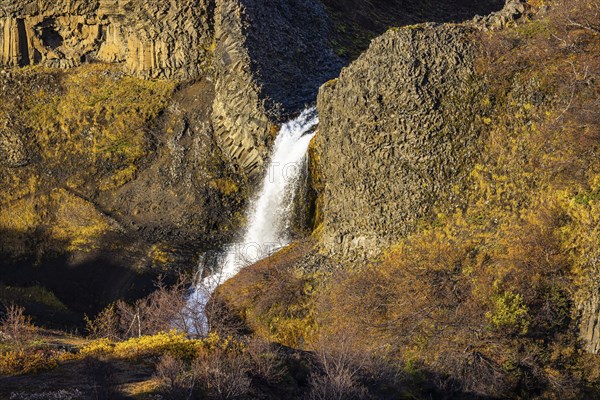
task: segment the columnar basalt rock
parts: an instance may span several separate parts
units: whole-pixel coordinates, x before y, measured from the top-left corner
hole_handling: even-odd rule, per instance
[[[218,2],[216,10],[213,67],[215,78],[215,99],[213,103],[212,121],[219,146],[237,168],[249,174],[257,173],[267,155],[269,134],[271,124],[265,113],[264,105],[259,99],[259,88],[252,74],[250,56],[245,43],[245,8],[237,1],[222,0]]]
[[[213,123],[221,146],[232,162],[248,175],[253,175],[260,171],[268,152],[270,142],[276,129],[274,124],[281,122],[299,111],[315,98],[320,84],[337,75],[342,63],[331,49],[328,42],[327,14],[321,4],[314,0],[284,0],[277,2],[268,2],[249,0],[219,0],[216,7],[213,70],[215,76],[216,96],[213,108]]]
[[[125,0],[67,1],[56,2],[44,0],[35,2],[0,2],[0,65],[8,66],[43,65],[52,67],[67,68],[79,65],[84,62],[93,60],[124,63],[127,71],[138,76],[150,78],[163,78],[184,80],[197,78],[203,70],[206,50],[212,38],[212,2],[203,0],[199,2],[190,0],[174,2],[153,1],[137,3]]]
[[[581,287],[577,296],[578,300],[580,323],[580,334],[586,351],[593,354],[600,354],[600,251],[592,251],[587,254],[587,262],[585,278]],[[596,234],[592,231],[591,235]]]
[[[581,306],[582,310],[581,327],[581,336],[585,344],[586,351],[593,354],[600,354],[600,290],[596,289],[596,293],[592,294],[585,300]]]
[[[338,80],[325,84],[320,91],[318,103],[321,123],[314,147],[317,176],[314,181],[321,182],[321,211],[323,218],[322,245],[336,255],[374,254],[413,230],[419,219],[425,216],[436,204],[443,203],[451,207],[459,200],[452,189],[460,183],[469,168],[479,133],[474,124],[478,86],[473,77],[473,47],[467,39],[469,28],[446,25],[423,25],[412,28],[395,29],[374,40],[369,49],[356,61],[342,72]],[[461,101],[470,97],[474,101]]]

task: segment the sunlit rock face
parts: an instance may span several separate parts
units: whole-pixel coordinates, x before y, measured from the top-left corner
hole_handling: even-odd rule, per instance
[[[478,87],[473,82],[473,47],[467,39],[468,28],[448,26],[422,26],[418,28],[393,30],[374,41],[369,49],[341,74],[339,79],[323,86],[319,95],[320,131],[315,144],[319,176],[314,180],[322,182],[323,243],[326,248],[341,254],[372,252],[380,249],[414,229],[419,219],[427,214],[437,202],[451,205],[458,200],[452,189],[469,169],[478,135],[474,122],[476,112],[469,106],[478,102],[463,102],[457,100],[478,96]]]
[[[196,1],[186,0],[177,2],[108,0],[92,1],[5,1],[0,4],[0,65],[8,66],[43,65],[53,67],[67,68],[91,61],[123,63],[127,71],[135,75],[152,78],[192,79],[199,76],[211,38],[210,8],[209,1]]]
[[[372,41],[369,48],[335,79],[322,86],[318,99],[318,107],[321,118],[320,131],[314,146],[314,179],[321,194],[320,207],[323,224],[323,246],[331,252],[345,256],[353,254],[374,254],[415,230],[421,218],[430,218],[434,210],[452,210],[461,206],[461,188],[478,153],[477,142],[482,130],[477,124],[484,79],[475,72],[474,61],[481,50],[473,36],[476,31],[500,28],[524,12],[524,6],[519,0],[511,0],[499,11],[485,17],[477,17],[461,25],[431,23],[392,29]]]

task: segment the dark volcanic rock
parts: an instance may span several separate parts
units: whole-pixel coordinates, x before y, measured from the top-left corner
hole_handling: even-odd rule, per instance
[[[42,65],[63,68],[73,67],[89,61],[99,61],[125,64],[125,69],[130,73],[147,78],[196,79],[201,75],[206,57],[206,53],[212,38],[212,20],[213,2],[209,0],[184,0],[167,2],[159,0],[146,1],[110,0],[17,1],[3,0],[0,4],[0,66]]]
[[[318,103],[321,123],[314,147],[317,175],[314,180],[321,183],[321,210],[323,218],[323,245],[332,252],[345,255],[353,252],[368,253],[376,252],[414,229],[419,219],[427,215],[435,204],[442,203],[452,208],[457,201],[456,190],[473,160],[478,134],[475,123],[478,89],[473,70],[473,46],[468,39],[469,28],[446,25],[424,25],[419,27],[392,30],[374,41],[368,51],[342,72],[339,79],[322,86]]]
[[[319,85],[337,75],[342,65],[341,61],[332,51],[327,40],[328,36],[327,13],[318,1],[297,0],[265,1],[243,0],[223,0],[217,2],[215,17],[215,46],[213,67],[216,78],[216,96],[214,105],[213,122],[220,146],[234,165],[247,174],[254,175],[258,173],[268,155],[268,151],[275,129],[271,121],[280,122],[315,100]]]
[[[328,15],[319,1],[293,0],[282,0],[277,2],[258,0],[247,0],[243,2],[249,23],[247,41],[252,69],[261,85],[260,94],[267,102],[267,109],[277,117],[286,116],[291,112],[296,112],[315,99],[319,88],[323,83],[337,76],[342,66],[342,62],[332,50],[328,41]]]

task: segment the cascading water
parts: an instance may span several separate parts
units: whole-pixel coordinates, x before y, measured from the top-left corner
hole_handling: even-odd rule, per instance
[[[205,334],[209,328],[205,313],[205,309],[211,295],[218,286],[234,276],[244,267],[265,258],[290,242],[289,232],[294,212],[294,202],[303,174],[309,144],[315,133],[314,129],[318,123],[318,116],[314,107],[305,110],[299,117],[283,125],[275,141],[272,155],[258,197],[251,203],[247,213],[248,224],[241,242],[228,245],[218,259],[213,274],[202,280],[195,289],[189,300],[189,308],[194,310],[196,322],[189,324],[188,329],[196,334]]]

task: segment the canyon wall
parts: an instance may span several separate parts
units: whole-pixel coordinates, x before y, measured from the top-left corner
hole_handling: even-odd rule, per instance
[[[250,176],[260,172],[267,156],[270,144],[277,130],[276,124],[282,122],[314,100],[320,84],[337,75],[342,65],[341,60],[333,53],[328,42],[327,13],[318,1],[284,0],[277,2],[268,2],[248,0],[218,0],[215,15],[215,33],[212,71],[215,77],[216,95],[213,107],[213,124],[221,147],[233,163]]]
[[[278,123],[300,110],[315,98],[319,85],[337,75],[343,63],[331,50],[328,40],[328,15],[319,1],[287,0],[275,3],[267,3],[248,0],[157,1],[143,2],[127,0],[64,1],[56,2],[43,0],[25,2],[3,1],[0,5],[0,65],[9,67],[39,65],[64,69],[95,61],[122,64],[126,72],[139,77],[182,80],[195,80],[206,74],[212,75],[216,86],[212,119],[218,146],[239,171],[250,176],[257,174],[265,159]]]
[[[456,25],[431,23],[402,28],[394,28],[372,41],[370,47],[335,79],[322,86],[318,98],[321,133],[313,144],[314,180],[320,195],[318,211],[322,222],[322,243],[329,253],[345,256],[356,254],[376,255],[387,246],[414,231],[422,218],[432,218],[431,213],[436,206],[449,211],[462,205],[461,191],[478,153],[476,146],[482,128],[477,122],[480,115],[483,78],[475,73],[474,60],[481,52],[472,33],[501,29],[512,23],[526,12],[526,4],[520,0],[509,0],[500,11]]]
[[[11,66],[41,65],[64,68],[73,67],[89,61],[100,61],[124,64],[129,73],[148,78],[195,79],[200,75],[207,50],[212,38],[211,1],[152,1],[138,2],[125,0],[73,1],[51,1],[41,0],[19,2],[3,1],[0,5],[0,65]]]
[[[266,158],[277,125],[313,102],[322,83],[336,76],[349,57],[364,50],[370,40],[388,26],[427,20],[462,20],[478,13],[485,13],[498,8],[501,0],[490,0],[476,4],[465,1],[440,0],[433,8],[403,2],[388,5],[367,3],[353,4],[315,0],[281,0],[273,2],[250,0],[173,0],[169,1],[105,0],[35,0],[19,1],[3,0],[0,4],[0,66],[40,65],[65,69],[91,62],[122,63],[125,72],[139,77],[190,81],[209,74],[215,85],[212,120],[218,147],[237,170],[253,179],[257,176]]]

